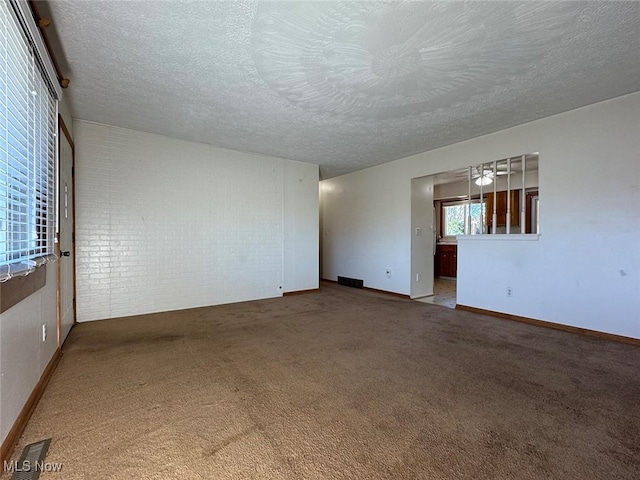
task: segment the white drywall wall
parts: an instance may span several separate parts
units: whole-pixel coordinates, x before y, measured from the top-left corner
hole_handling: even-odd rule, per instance
[[[323,276],[329,280],[341,275],[362,278],[367,286],[406,294],[410,294],[410,217],[411,179],[418,177],[532,152],[540,152],[539,178],[541,235],[538,241],[516,241],[490,240],[460,243],[458,253],[458,303],[466,305],[632,337],[640,338],[640,210],[640,134],[640,93],[635,93],[439,149],[322,182],[323,224]],[[385,267],[395,265],[396,274],[389,280],[384,275]],[[514,287],[514,296],[506,301],[505,286]]]
[[[411,298],[418,298],[433,295],[434,277],[434,266],[435,240],[434,189],[432,176],[426,176],[411,180],[411,225]]]
[[[323,214],[323,278],[336,281],[338,276],[345,276],[364,280],[365,286],[397,293],[410,295],[411,253],[411,177],[405,177],[407,172],[383,165],[321,182]],[[391,269],[392,276],[386,277],[386,269]]]
[[[57,270],[58,262],[47,264],[46,285],[42,288],[0,315],[0,431],[1,441],[5,440],[9,432],[57,348]],[[64,93],[63,98],[59,103],[59,111],[73,137],[72,120]],[[42,324],[47,327],[47,339],[42,341]]]
[[[52,263],[46,266],[46,285],[42,288],[0,315],[0,357],[1,373],[0,380],[1,390],[0,429],[3,441],[6,437],[57,348],[57,263]],[[46,341],[42,341],[42,325],[46,325],[47,335]]]
[[[318,191],[319,173],[317,166],[310,168],[310,164],[298,162],[288,162],[284,172],[284,292],[314,289],[319,288],[319,195]]]
[[[211,146],[121,128],[76,121],[74,126],[76,151],[77,290],[78,320],[85,321],[279,296],[286,290],[318,288],[318,166],[310,164],[216,148]]]

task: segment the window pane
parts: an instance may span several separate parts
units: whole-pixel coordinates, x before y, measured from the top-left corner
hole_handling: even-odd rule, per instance
[[[444,236],[464,235],[465,231],[465,217],[466,207],[463,205],[456,205],[452,206],[448,206],[444,207],[445,216],[444,229]]]
[[[486,232],[486,225],[482,225],[483,221],[483,217],[485,209],[485,203],[483,202],[482,204],[478,203],[472,203],[471,208],[471,234],[482,234],[484,229]]]
[[[12,267],[22,268],[30,258],[54,252],[54,232],[55,152],[56,105],[36,58],[10,2],[0,2],[0,211],[0,261],[1,281],[7,279]]]

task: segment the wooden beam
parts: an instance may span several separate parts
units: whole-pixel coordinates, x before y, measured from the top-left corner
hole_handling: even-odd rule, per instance
[[[55,56],[47,35],[46,30],[51,24],[51,19],[45,17],[41,17],[37,8],[37,2],[33,0],[29,0],[29,4],[34,18],[39,28],[43,40],[50,58],[55,69],[59,84],[64,89],[68,88],[70,82],[68,78],[65,78],[58,62]]]

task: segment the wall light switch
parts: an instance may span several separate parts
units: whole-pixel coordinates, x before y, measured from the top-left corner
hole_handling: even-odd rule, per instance
[[[417,236],[421,235],[421,229],[420,227],[416,227],[415,231],[415,235]]]

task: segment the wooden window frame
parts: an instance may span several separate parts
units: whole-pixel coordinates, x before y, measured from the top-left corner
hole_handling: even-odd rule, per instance
[[[39,290],[46,285],[46,272],[47,266],[46,264],[36,268],[33,272],[26,276],[22,276],[14,277],[5,282],[0,283],[0,313],[4,312]]]

